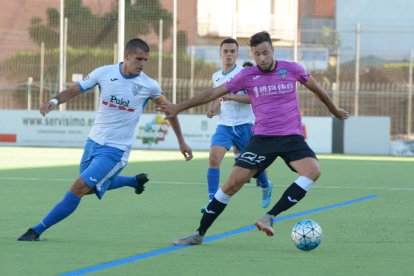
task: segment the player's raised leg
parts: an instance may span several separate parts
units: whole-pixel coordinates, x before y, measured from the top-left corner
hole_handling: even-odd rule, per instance
[[[20,241],[35,241],[39,240],[39,236],[46,230],[64,219],[74,212],[79,204],[82,197],[87,194],[95,193],[100,200],[107,190],[121,188],[119,187],[130,186],[141,192],[143,191],[145,182],[148,181],[147,174],[142,174],[130,177],[123,177],[118,175],[126,164],[124,151],[111,147],[99,145],[92,140],[88,139],[85,147],[80,166],[80,175],[70,189],[65,195],[61,201],[54,206],[51,210],[38,224],[31,228],[18,239]]]
[[[45,230],[59,222],[67,217],[75,211],[80,202],[82,196],[91,192],[93,190],[88,186],[87,186],[83,180],[79,177],[75,182],[71,188],[65,195],[61,201],[54,206],[51,210],[38,224],[33,227],[29,228],[23,235],[18,238],[18,241],[38,241],[40,236]]]
[[[205,235],[207,231],[217,218],[223,211],[230,201],[233,195],[242,188],[247,179],[251,178],[257,171],[243,168],[242,167],[234,166],[231,173],[229,177],[222,187],[222,188],[218,190],[211,202],[207,206],[205,212],[204,212],[200,221],[200,224],[196,232],[186,237],[174,240],[172,244],[179,245],[190,245],[201,244]]]
[[[140,194],[145,190],[145,186],[143,185],[149,181],[148,174],[144,173],[141,173],[135,176],[118,176],[113,179],[108,189],[109,190],[111,190],[121,188],[127,186],[134,188],[135,188],[135,192],[136,194]]]
[[[321,173],[318,160],[312,157],[307,157],[302,159],[290,162],[290,166],[297,172],[298,172],[299,176],[285,191],[282,195],[278,202],[274,205],[272,209],[269,211],[260,219],[255,223],[256,227],[261,231],[265,232],[269,236],[273,236],[274,232],[273,227],[273,219],[282,212],[291,208],[303,198],[309,190],[313,184],[319,177]]]

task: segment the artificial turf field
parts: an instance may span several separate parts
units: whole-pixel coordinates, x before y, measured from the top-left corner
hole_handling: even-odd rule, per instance
[[[131,187],[107,192],[101,202],[94,195],[84,197],[78,208],[70,217],[46,231],[39,242],[16,242],[17,237],[39,221],[63,196],[78,174],[78,162],[81,156],[81,149],[27,148],[0,147],[0,210],[1,218],[0,253],[0,275],[225,275],[414,275],[414,184],[413,180],[414,158],[319,155],[323,175],[301,202],[281,215],[274,225],[276,236],[268,237],[251,225],[266,212],[260,206],[260,190],[253,182],[244,186],[207,233],[205,243],[199,246],[173,247],[170,240],[192,233],[201,219],[200,208],[206,203],[207,191],[205,180],[207,161],[207,152],[194,152],[196,158],[189,162],[183,161],[179,152],[133,151],[129,163],[122,174],[126,176],[148,171],[150,179],[144,194],[136,195]],[[303,218],[315,220],[321,225],[324,235],[321,245],[313,251],[305,252],[296,249],[289,238],[294,223]],[[278,159],[269,169],[270,178],[274,184],[272,205],[284,190],[297,177]],[[222,165],[222,183],[226,179],[233,162],[230,153]]]

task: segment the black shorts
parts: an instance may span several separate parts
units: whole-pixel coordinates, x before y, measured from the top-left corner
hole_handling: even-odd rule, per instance
[[[303,136],[299,135],[290,135],[286,136],[252,136],[248,144],[244,149],[234,165],[249,169],[254,168],[259,168],[259,173],[264,170],[273,163],[276,158],[280,156],[292,171],[296,171],[289,165],[290,162],[302,159],[308,157],[317,158],[315,154],[305,141]]]

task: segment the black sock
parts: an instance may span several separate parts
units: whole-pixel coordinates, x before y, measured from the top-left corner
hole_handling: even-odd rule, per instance
[[[199,228],[196,230],[198,231],[200,235],[205,235],[205,234],[208,229],[213,223],[215,220],[222,212],[227,205],[218,201],[216,198],[213,198],[211,202],[207,205],[206,209],[201,219]]]
[[[286,190],[283,194],[279,200],[275,205],[268,213],[268,214],[276,216],[282,212],[292,207],[304,197],[306,193],[306,191],[295,183],[292,183]]]

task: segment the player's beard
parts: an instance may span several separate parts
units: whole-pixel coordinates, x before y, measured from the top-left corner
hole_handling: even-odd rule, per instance
[[[263,68],[259,66],[260,71],[265,72],[263,73],[270,72],[274,69],[273,66],[275,62],[273,59],[272,62],[267,68]]]

